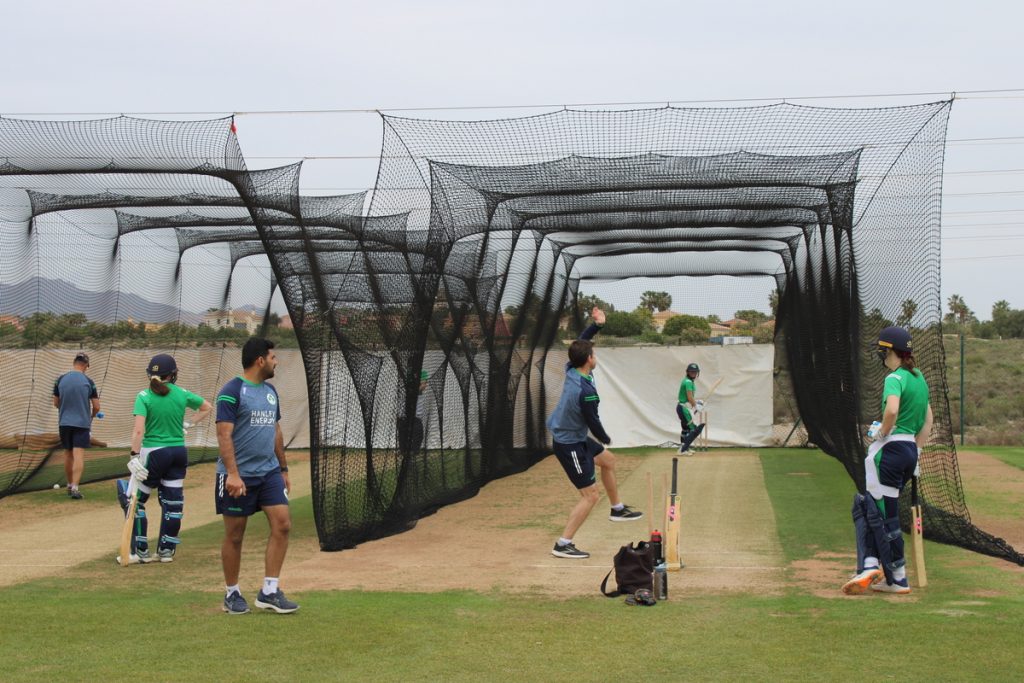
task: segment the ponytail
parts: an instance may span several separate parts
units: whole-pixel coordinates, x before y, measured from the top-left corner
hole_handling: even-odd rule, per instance
[[[157,376],[151,376],[150,381],[150,389],[156,396],[166,396],[170,391],[163,379]]]
[[[919,375],[920,374],[916,367],[915,359],[912,354],[913,353],[896,351],[897,354],[901,361],[901,367],[915,375]]]

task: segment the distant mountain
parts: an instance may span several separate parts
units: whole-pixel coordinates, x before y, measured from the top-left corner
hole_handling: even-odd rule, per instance
[[[136,294],[113,290],[99,292],[82,289],[67,281],[36,277],[14,284],[0,284],[0,314],[15,315],[25,317],[37,312],[51,312],[56,314],[83,313],[90,320],[107,324],[130,318],[137,322],[171,322],[180,320],[183,324],[196,325],[203,320],[203,313],[180,310],[174,306],[150,301]]]

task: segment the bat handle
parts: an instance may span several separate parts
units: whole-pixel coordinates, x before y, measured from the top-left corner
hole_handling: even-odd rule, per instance
[[[913,475],[911,482],[911,502],[913,506],[917,506],[919,504],[918,483],[918,477]]]

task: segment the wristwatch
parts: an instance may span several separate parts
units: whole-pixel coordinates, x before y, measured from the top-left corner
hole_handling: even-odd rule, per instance
[[[286,466],[284,466],[280,468],[281,473],[285,473],[289,472],[289,468]]]

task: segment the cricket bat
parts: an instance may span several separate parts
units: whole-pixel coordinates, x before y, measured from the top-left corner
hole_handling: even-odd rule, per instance
[[[120,561],[120,565],[124,567],[128,566],[131,552],[131,545],[138,499],[138,481],[132,476],[129,485],[130,497],[121,533],[119,553]]]
[[[912,545],[915,573],[918,587],[927,587],[927,576],[924,557],[922,511],[918,495],[918,477],[914,476],[912,480],[911,496],[912,530]]]
[[[678,571],[681,567],[679,552],[680,514],[678,491],[678,458],[673,457],[672,462],[671,488],[667,498],[667,519],[666,532],[664,537],[667,571]]]
[[[723,380],[725,378],[719,378],[712,386],[708,393],[700,400],[703,400],[705,404],[715,392]]]

